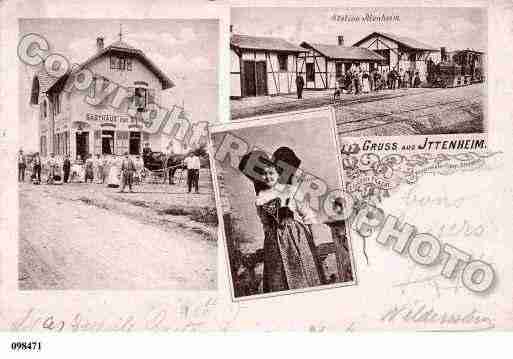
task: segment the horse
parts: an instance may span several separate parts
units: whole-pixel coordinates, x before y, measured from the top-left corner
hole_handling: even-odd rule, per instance
[[[169,184],[174,184],[174,175],[177,169],[185,169],[183,162],[186,156],[187,155],[178,154],[168,155],[162,152],[152,151],[143,156],[143,160],[145,169],[151,172],[163,172],[165,182],[166,176],[169,180]]]

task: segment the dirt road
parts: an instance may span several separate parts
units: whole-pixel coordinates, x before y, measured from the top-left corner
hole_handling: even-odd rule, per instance
[[[19,263],[20,289],[70,289],[81,290],[104,289],[199,289],[203,290],[216,289],[217,273],[217,241],[205,240],[205,234],[181,223],[168,220],[164,223],[148,220],[152,208],[136,206],[125,201],[130,194],[117,200],[103,195],[93,187],[102,185],[71,184],[57,186],[21,184],[20,189],[20,224]],[[76,198],[77,191],[91,197]],[[100,206],[94,203],[103,199]],[[117,209],[123,206],[123,212]]]

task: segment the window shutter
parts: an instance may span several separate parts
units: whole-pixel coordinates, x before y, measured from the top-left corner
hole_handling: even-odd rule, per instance
[[[135,108],[135,87],[128,87],[128,105],[129,103],[128,108],[131,109]]]
[[[102,150],[102,142],[101,135],[102,131],[100,130],[95,130],[94,133],[94,153],[97,154],[101,154]]]
[[[156,102],[155,94],[155,90],[154,89],[150,89],[148,93],[148,104],[155,104]]]

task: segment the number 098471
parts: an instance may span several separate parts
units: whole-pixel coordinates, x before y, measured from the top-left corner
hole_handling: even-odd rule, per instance
[[[37,342],[36,341],[32,342],[12,342],[11,345],[11,350],[14,351],[40,351],[42,346],[41,347],[41,342]]]

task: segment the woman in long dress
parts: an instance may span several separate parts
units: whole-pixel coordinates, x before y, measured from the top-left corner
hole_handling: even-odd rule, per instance
[[[259,155],[260,160],[258,167],[263,170],[261,176],[250,176],[244,170],[248,161],[246,155],[239,167],[247,177],[253,181],[256,193],[255,201],[257,212],[262,224],[264,233],[264,248],[263,291],[265,293],[310,287],[321,285],[326,283],[322,266],[318,257],[313,235],[310,225],[318,223],[316,214],[308,206],[306,201],[300,202],[296,199],[297,195],[297,186],[293,185],[291,171],[283,171],[283,163],[297,169],[300,161],[290,149],[281,147],[270,160],[262,151]]]
[[[362,92],[364,93],[368,93],[370,92],[370,88],[369,75],[367,72],[364,72],[362,76]]]
[[[85,183],[87,183],[88,179],[92,182],[91,183],[93,182],[94,178],[94,165],[93,160],[91,155],[88,155],[88,157],[86,161],[85,162]]]
[[[109,170],[107,182],[108,183],[108,187],[117,188],[120,186],[120,182],[121,170],[120,172],[121,165],[121,161],[113,156],[109,162]]]

